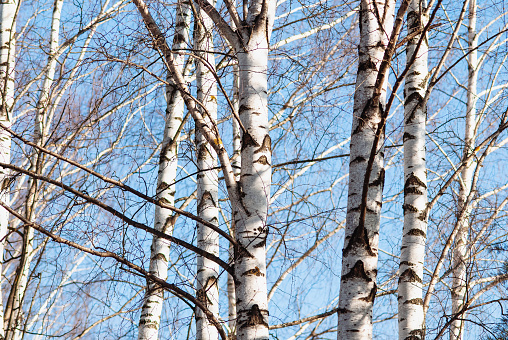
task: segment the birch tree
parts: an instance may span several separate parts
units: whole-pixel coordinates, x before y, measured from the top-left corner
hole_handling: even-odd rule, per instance
[[[196,66],[197,99],[203,106],[202,115],[209,126],[216,126],[217,114],[217,87],[215,77],[215,64],[213,30],[213,22],[207,14],[200,9],[199,16],[195,22],[195,48],[197,57]],[[217,226],[219,225],[218,214],[218,181],[217,156],[215,150],[211,147],[202,133],[198,129],[195,139],[197,159],[197,216]],[[197,256],[197,298],[202,300],[212,314],[219,315],[219,297],[218,282],[220,269],[217,264],[201,256]],[[199,248],[219,257],[219,235],[214,231],[198,223],[197,228],[197,241]],[[218,338],[217,330],[210,322],[202,311],[198,310],[196,314],[196,338],[200,340],[213,340]],[[209,4],[215,8],[215,0]]]
[[[175,85],[170,74],[168,72],[168,82],[166,94],[167,101],[166,122],[160,155],[157,185],[157,196],[159,200],[171,205],[175,205],[175,184],[177,168],[178,143],[183,122],[184,104],[182,97]],[[157,339],[164,299],[163,289],[156,283],[148,281],[139,323],[138,339],[143,340]],[[167,280],[167,275],[170,247],[168,240],[154,237],[152,243],[150,259],[150,272],[163,280]],[[189,1],[183,0],[178,2],[176,16],[176,30],[173,45],[174,50],[186,49],[189,43],[189,34],[191,14],[191,6]],[[154,228],[171,236],[174,226],[173,212],[156,205],[155,209]],[[185,62],[185,56],[181,54],[175,56],[175,66],[183,73]]]
[[[462,310],[467,299],[467,284],[468,242],[472,208],[470,204],[466,204],[471,193],[473,177],[475,170],[475,159],[467,160],[468,157],[475,148],[475,137],[478,121],[476,111],[477,91],[478,63],[477,50],[478,44],[476,28],[476,15],[477,7],[476,0],[470,0],[469,4],[468,29],[468,73],[467,100],[465,122],[464,147],[463,156],[465,164],[461,172],[459,193],[457,210],[459,211],[462,218],[458,221],[459,229],[455,240],[455,244],[453,252],[453,266],[452,275],[453,279],[451,295],[452,297],[452,314],[457,318],[450,324],[450,340],[462,340],[464,337],[464,314]]]
[[[0,122],[5,126],[10,127],[15,93],[14,85],[15,69],[15,45],[16,21],[15,19],[18,7],[17,1],[13,0],[0,3],[0,110]],[[4,255],[4,244],[9,221],[9,215],[6,209],[0,207],[0,264],[1,262],[0,273],[3,269]],[[0,161],[4,163],[10,163],[11,139],[9,133],[2,129],[0,132]],[[0,180],[1,186],[0,197],[0,201],[8,205],[10,204],[9,189],[9,174],[7,170],[3,168],[0,172]],[[4,326],[4,306],[3,301],[4,291],[0,288],[0,337],[5,337]]]
[[[355,92],[350,147],[349,180],[346,226],[342,262],[342,274],[340,288],[338,319],[338,339],[372,339],[372,309],[377,289],[376,282],[378,244],[380,217],[384,181],[383,148],[383,135],[379,136],[379,145],[374,144],[377,130],[384,112],[384,101],[386,94],[386,80],[379,82],[379,72],[388,43],[393,21],[395,2],[388,0],[379,5],[373,1],[361,1],[359,24],[360,28],[359,59]],[[368,163],[372,153],[375,154],[369,175]],[[365,212],[361,213],[363,196],[366,201]],[[375,91],[378,93],[377,101],[373,104]]]
[[[407,16],[408,36],[415,36],[408,40],[406,51],[406,61],[408,70],[405,82],[404,95],[404,134],[403,138],[404,146],[404,225],[402,233],[402,239],[399,274],[398,301],[399,339],[424,339],[424,326],[422,290],[427,227],[427,217],[424,213],[427,203],[426,148],[425,144],[426,136],[426,118],[427,112],[424,101],[425,94],[427,89],[428,67],[428,41],[426,37],[422,37],[422,32],[428,20],[427,10],[425,1],[410,1]]]

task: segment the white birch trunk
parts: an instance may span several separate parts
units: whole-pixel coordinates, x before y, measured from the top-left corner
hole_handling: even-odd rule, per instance
[[[209,126],[214,126],[217,118],[217,85],[214,77],[215,67],[215,58],[213,52],[213,22],[204,11],[200,9],[201,21],[196,20],[197,30],[195,45],[196,54],[204,60],[196,59],[197,98],[203,105],[206,110],[202,110],[202,115]],[[197,215],[202,219],[218,226],[218,183],[217,156],[215,151],[208,143],[205,137],[197,128],[196,133],[197,163],[198,174],[197,179]],[[218,276],[220,269],[217,263],[198,255],[197,260],[197,298],[215,315],[219,314]],[[200,249],[219,257],[219,235],[214,230],[197,223],[197,244]],[[202,310],[198,309],[196,313],[196,340],[218,340],[218,332],[215,326],[211,324]],[[211,5],[215,7],[215,1],[210,1]]]
[[[467,197],[470,195],[475,165],[474,158],[464,167],[461,173],[462,182],[459,189],[458,208],[459,212],[465,210],[463,218],[456,222],[460,225],[455,241],[455,247],[453,251],[452,290],[451,294],[452,300],[452,317],[456,318],[450,325],[450,340],[462,340],[464,337],[464,320],[465,313],[462,312],[466,297],[467,289],[466,285],[467,275],[467,260],[468,242],[471,212],[472,208],[470,204],[466,206]],[[469,5],[468,42],[470,53],[468,59],[468,80],[467,101],[465,125],[465,143],[463,155],[464,159],[469,156],[475,147],[475,132],[477,120],[476,108],[477,94],[477,72],[478,60],[477,56],[476,11],[476,0],[470,0]]]
[[[424,340],[424,318],[423,311],[422,286],[427,227],[427,217],[424,212],[427,202],[426,155],[425,141],[426,121],[426,109],[423,101],[427,87],[428,65],[428,45],[426,37],[422,41],[413,64],[408,69],[405,84],[405,96],[404,133],[403,137],[404,149],[404,221],[401,250],[398,292],[398,304],[399,340]],[[423,29],[428,20],[424,15],[426,2],[419,0],[412,0],[409,5],[407,16],[408,35]],[[407,42],[406,58],[408,64],[413,57],[422,34],[418,34]]]
[[[47,128],[46,126],[47,114],[50,109],[50,100],[51,86],[53,85],[57,62],[53,55],[56,53],[59,46],[59,39],[60,23],[63,4],[63,0],[54,0],[50,36],[50,42],[47,69],[43,79],[43,83],[37,104],[34,134],[34,142],[39,145],[44,146]],[[22,338],[21,324],[24,318],[23,311],[23,303],[27,289],[31,263],[35,254],[34,249],[34,229],[30,227],[26,227],[24,231],[23,248],[23,252],[20,264],[21,267],[17,275],[11,301],[7,339],[18,340]],[[26,216],[29,221],[33,220],[38,202],[38,181],[31,178],[28,182],[29,191],[27,201]],[[43,160],[43,154],[35,149],[31,162],[31,171],[38,173],[42,172]]]
[[[228,321],[229,331],[228,338],[231,340],[236,338],[236,321],[237,317],[236,312],[236,297],[234,277],[232,275],[228,275],[227,285],[228,299]],[[232,117],[233,135],[233,158],[232,165],[236,181],[238,181],[240,177],[241,161],[241,133],[239,124],[236,118]],[[238,114],[239,104],[239,81],[238,66],[234,64],[234,79],[233,108]],[[230,244],[229,249],[230,259],[230,263],[234,263],[234,246]],[[231,232],[233,238],[236,235],[234,218],[232,218],[231,227]]]
[[[358,340],[372,339],[372,310],[377,288],[376,281],[380,217],[384,179],[383,151],[384,137],[382,135],[378,143],[380,147],[375,156],[368,186],[367,211],[363,225],[359,221],[363,187],[368,161],[374,141],[377,128],[381,120],[381,109],[369,109],[379,69],[391,33],[395,3],[391,0],[382,1],[362,0],[359,19],[360,31],[359,61],[354,101],[352,129],[350,147],[349,185],[345,236],[342,261],[342,273],[339,298],[338,325],[338,339]],[[381,92],[380,106],[384,109],[386,92],[386,81]],[[374,5],[379,11],[380,18],[384,18],[384,28],[380,26]]]
[[[266,262],[265,247],[268,230],[266,223],[267,213],[270,196],[271,174],[271,140],[269,134],[267,99],[267,67],[268,45],[266,34],[251,34],[248,47],[238,53],[238,57],[240,84],[240,102],[239,113],[241,121],[247,132],[242,135],[241,160],[241,173],[239,182],[242,211],[241,216],[235,216],[236,239],[247,251],[251,255],[237,254],[235,266],[237,309],[237,340],[255,339],[259,340],[268,339],[268,311],[266,277]]]
[[[17,5],[16,0],[2,1],[0,4],[0,122],[5,126],[10,127],[10,119],[12,112],[14,102],[15,40],[16,25],[15,24],[15,16]],[[0,130],[0,162],[6,163],[10,163],[11,135],[6,131]],[[6,204],[10,204],[9,195],[9,174],[7,170],[3,168],[0,171],[0,200]],[[0,207],[0,239],[3,240],[7,234],[9,215],[6,209]],[[0,281],[0,337],[4,338],[4,316],[3,293]],[[2,272],[4,249],[4,240],[0,244],[0,272]]]
[[[183,120],[184,102],[180,93],[174,86],[170,85],[167,88],[167,101],[166,122],[160,155],[157,186],[157,198],[170,205],[174,205],[175,189],[174,183],[176,178],[177,169],[178,133]],[[138,335],[138,340],[157,340],[164,298],[163,289],[152,282],[148,282],[140,317]],[[149,271],[163,280],[167,279],[170,244],[167,240],[154,237],[152,242]],[[189,32],[191,13],[190,1],[186,0],[179,0],[177,7],[176,31],[173,42],[173,50],[187,48],[189,40]],[[173,231],[172,211],[155,206],[154,228],[171,235]],[[182,73],[185,65],[184,55],[175,54],[175,65]],[[172,83],[170,75],[168,81]]]

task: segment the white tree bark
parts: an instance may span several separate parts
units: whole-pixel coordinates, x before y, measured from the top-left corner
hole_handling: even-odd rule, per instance
[[[197,25],[195,47],[197,56],[196,65],[197,98],[203,105],[202,115],[209,126],[215,126],[217,117],[217,84],[214,76],[215,70],[215,63],[213,39],[213,22],[204,11],[200,10],[201,20],[196,20],[195,25]],[[215,151],[208,143],[204,135],[197,128],[196,133],[197,165],[197,215],[201,218],[218,226],[218,183],[217,156]],[[218,264],[201,256],[197,256],[197,298],[215,315],[219,315],[219,306],[218,277],[220,268]],[[197,242],[199,248],[214,255],[219,256],[219,235],[214,231],[198,223],[197,228]],[[218,333],[216,327],[211,324],[202,310],[196,310],[196,340],[218,340]],[[211,6],[215,6],[215,1],[210,1]]]
[[[15,17],[17,6],[16,0],[0,1],[0,123],[9,128],[11,124],[10,119],[12,112],[14,102],[15,52],[15,34],[16,30]],[[7,131],[0,129],[0,162],[5,163],[10,163],[11,137]],[[10,205],[9,194],[9,172],[3,167],[0,171],[0,200],[7,205]],[[6,209],[0,207],[0,239],[4,240],[7,232],[9,218],[9,214]],[[4,315],[3,294],[0,281],[0,337],[4,338]],[[4,248],[4,241],[0,242],[0,272],[2,272]]]
[[[232,275],[228,275],[227,285],[228,299],[228,313],[229,339],[235,339],[236,335],[236,321],[237,317],[236,312],[236,295],[234,278]],[[233,158],[232,165],[236,181],[238,181],[240,177],[241,161],[241,132],[239,123],[234,116],[232,120],[233,132]],[[234,70],[233,99],[233,108],[238,114],[239,106],[239,82],[238,65],[233,65]],[[234,246],[230,244],[229,249],[230,259],[230,263],[234,263]],[[234,218],[232,218],[231,227],[231,231],[233,238],[236,235]]]
[[[391,0],[382,1],[362,0],[359,19],[360,31],[359,61],[354,101],[352,129],[350,147],[349,184],[345,236],[342,261],[342,273],[339,298],[338,325],[338,339],[358,340],[363,339],[372,339],[372,308],[377,288],[376,283],[380,218],[384,177],[383,151],[384,135],[380,138],[370,175],[365,218],[364,222],[360,222],[360,214],[364,181],[368,162],[378,126],[380,122],[386,94],[386,81],[381,85],[380,108],[371,108],[377,76],[391,33],[395,3]],[[383,27],[380,26],[379,18],[382,18]]]
[[[462,340],[464,337],[464,318],[465,314],[462,310],[466,299],[467,287],[466,288],[467,272],[468,244],[470,221],[472,208],[470,204],[466,205],[467,198],[472,190],[471,186],[472,184],[475,167],[475,161],[473,157],[466,165],[461,172],[461,180],[458,201],[458,212],[465,211],[462,219],[458,221],[459,227],[455,241],[455,247],[453,251],[452,272],[452,317],[457,318],[450,325],[450,340]],[[469,47],[468,66],[468,78],[467,101],[465,125],[465,130],[463,158],[465,160],[473,151],[475,147],[475,133],[477,121],[476,105],[477,97],[478,58],[477,53],[478,39],[476,29],[476,13],[477,7],[476,0],[470,0],[469,5],[468,43]]]
[[[179,133],[183,119],[184,103],[182,96],[175,86],[168,85],[166,91],[167,103],[166,120],[160,156],[157,186],[157,198],[170,205],[174,205],[175,189],[175,182],[177,170],[177,157]],[[163,289],[153,282],[148,282],[140,317],[138,333],[138,340],[157,340],[164,298]],[[167,279],[170,244],[167,240],[154,237],[152,243],[149,271],[163,280]],[[173,50],[187,48],[189,41],[189,31],[191,15],[191,9],[189,0],[179,0],[177,7],[176,30],[173,42]],[[170,210],[155,206],[154,228],[171,235],[173,231],[173,215]],[[182,73],[185,65],[185,55],[175,54],[175,65]],[[167,79],[172,85],[173,81],[170,75]]]
[[[422,291],[423,273],[427,228],[427,217],[424,212],[427,202],[426,153],[425,143],[426,127],[426,110],[424,99],[427,88],[428,68],[428,47],[427,38],[423,39],[420,47],[416,50],[421,34],[417,34],[407,42],[406,57],[406,62],[410,63],[416,51],[417,55],[408,70],[405,82],[405,96],[404,133],[403,137],[404,149],[404,221],[401,250],[398,292],[398,304],[399,340],[424,340],[424,321]],[[412,0],[409,5],[407,16],[408,36],[424,29],[428,20],[425,14],[426,1]]]
[[[243,129],[241,152],[241,173],[239,182],[240,200],[240,208],[235,213],[236,241],[247,250],[248,254],[236,254],[235,270],[237,307],[237,340],[255,340],[269,339],[268,326],[268,310],[266,276],[266,260],[265,247],[268,230],[266,222],[270,198],[271,174],[271,140],[269,134],[267,90],[267,68],[269,41],[275,8],[275,1],[269,1],[265,9],[263,0],[251,3],[247,17],[247,23],[252,29],[245,46],[237,51],[240,85],[239,114]]]

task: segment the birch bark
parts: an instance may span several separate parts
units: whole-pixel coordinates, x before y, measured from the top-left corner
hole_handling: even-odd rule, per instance
[[[386,94],[386,81],[381,85],[380,108],[370,109],[379,70],[392,28],[395,2],[391,0],[381,1],[361,0],[359,24],[360,28],[359,61],[354,101],[352,129],[350,147],[349,182],[345,237],[342,260],[342,273],[339,298],[338,323],[338,339],[358,340],[372,338],[372,308],[377,288],[376,283],[380,218],[384,180],[383,150],[384,136],[379,139],[379,147],[375,156],[369,180],[365,221],[360,224],[360,212],[364,182],[368,161],[384,106]]]
[[[214,76],[215,70],[215,58],[213,52],[213,22],[204,11],[200,9],[200,17],[196,21],[197,30],[195,46],[197,56],[196,63],[197,98],[204,107],[201,113],[206,123],[210,126],[215,126],[217,117],[217,84]],[[196,133],[197,163],[197,196],[198,200],[197,213],[199,217],[218,226],[218,183],[217,158],[216,152],[208,143],[205,137],[198,129]],[[219,297],[218,284],[219,267],[216,263],[201,256],[197,256],[197,297],[214,315],[218,315],[219,311],[218,301]],[[197,242],[199,248],[219,257],[219,235],[214,231],[198,223],[197,228]],[[213,340],[218,338],[218,331],[209,321],[203,311],[196,310],[196,339],[201,340]],[[215,6],[215,1],[210,1],[211,6]]]
[[[231,340],[236,338],[236,321],[237,317],[236,312],[236,295],[234,278],[232,275],[228,275],[227,285],[228,299],[228,319],[229,333],[228,335]],[[238,181],[240,177],[241,161],[241,132],[239,124],[237,120],[233,118],[232,120],[233,132],[233,158],[232,165],[236,181]],[[234,65],[233,104],[234,111],[238,113],[239,107],[239,81],[238,66]],[[229,249],[230,259],[230,263],[234,263],[234,246],[230,244]],[[234,219],[232,217],[231,230],[232,237],[235,237],[236,231]]]
[[[240,196],[242,209],[235,215],[236,241],[246,249],[249,255],[237,254],[235,265],[237,320],[237,339],[241,340],[254,339],[268,339],[268,310],[266,276],[266,262],[265,247],[268,230],[266,221],[270,197],[271,173],[271,140],[269,134],[267,92],[267,67],[269,42],[268,40],[269,28],[257,30],[252,29],[247,46],[237,52],[239,69],[240,91],[240,101],[239,114],[241,122],[245,130],[242,135],[241,158],[241,171],[239,183]],[[257,8],[252,4],[246,22],[253,28],[257,16],[262,11],[260,1]],[[272,6],[274,1],[269,1]]]
[[[159,162],[157,186],[157,199],[174,206],[175,188],[174,182],[176,178],[179,131],[183,120],[184,102],[181,94],[173,84],[172,76],[168,75],[169,84],[166,89],[167,106],[166,113],[166,120]],[[152,281],[148,281],[139,322],[138,335],[138,340],[157,340],[163,304],[164,299],[163,290],[158,284]],[[149,272],[163,280],[167,279],[168,264],[170,251],[170,243],[164,239],[154,237],[152,241]],[[177,5],[176,24],[176,30],[173,42],[173,50],[187,48],[189,41],[189,33],[191,14],[190,0],[179,0]],[[171,235],[173,231],[173,213],[156,205],[154,217],[154,228]],[[182,73],[185,65],[184,55],[175,54],[175,65]]]
[[[16,0],[0,2],[0,106],[0,123],[7,127],[11,127],[10,119],[12,112],[14,102],[15,52],[15,38],[16,26],[15,19],[17,7]],[[0,129],[0,161],[3,163],[10,163],[11,137],[7,131]],[[3,167],[0,171],[0,199],[3,204],[10,205],[9,192],[9,172]],[[4,240],[7,233],[9,214],[6,209],[0,207],[0,239]],[[0,337],[4,337],[4,317],[3,292],[0,285]],[[0,272],[2,272],[4,248],[4,244],[2,240],[0,243]]]
[[[405,82],[405,96],[404,133],[403,137],[404,149],[404,176],[405,180],[404,191],[404,226],[403,226],[398,289],[398,300],[399,340],[420,340],[424,338],[424,322],[422,292],[423,267],[424,263],[427,227],[427,217],[424,212],[427,202],[426,155],[425,139],[426,123],[426,110],[424,99],[427,88],[428,73],[428,47],[427,38],[423,39],[419,49],[415,51],[421,36],[417,31],[422,31],[427,23],[425,1],[417,0],[412,0],[409,5],[407,17],[408,35],[417,34],[407,42],[406,59],[408,63],[417,51],[417,56],[409,67]]]
[[[464,323],[463,319],[465,314],[462,310],[465,302],[467,290],[467,272],[468,244],[470,221],[472,208],[470,204],[467,204],[467,199],[472,189],[472,184],[475,166],[475,162],[474,158],[468,161],[466,160],[473,151],[475,147],[475,133],[477,121],[476,107],[477,95],[478,59],[477,55],[478,37],[476,33],[476,0],[470,0],[469,5],[468,43],[469,47],[468,66],[468,78],[467,101],[465,125],[465,130],[463,160],[467,162],[460,174],[462,180],[459,191],[458,206],[458,212],[464,211],[463,218],[458,221],[459,228],[455,241],[455,247],[453,251],[452,272],[452,317],[456,318],[450,325],[450,340],[462,340],[464,337]]]

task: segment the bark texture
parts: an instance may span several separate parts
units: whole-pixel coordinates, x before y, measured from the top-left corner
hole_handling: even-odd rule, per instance
[[[215,58],[213,52],[213,22],[204,11],[200,10],[200,18],[196,22],[195,48],[198,56],[196,61],[197,98],[203,105],[201,113],[207,125],[216,127],[217,111],[217,85],[214,77],[215,69]],[[197,165],[197,194],[198,200],[197,215],[203,219],[218,226],[218,184],[217,155],[214,149],[210,146],[205,137],[198,129],[196,133]],[[218,264],[201,256],[197,256],[197,298],[215,315],[219,314],[218,298],[219,300],[218,283],[219,268]],[[214,231],[198,223],[197,228],[197,242],[199,248],[219,257],[219,235]],[[213,340],[218,338],[217,328],[209,322],[206,316],[201,310],[196,310],[196,339],[201,340]],[[211,5],[215,7],[215,1],[211,1]]]
[[[464,211],[463,217],[457,221],[459,228],[455,241],[455,247],[453,251],[452,272],[452,317],[456,318],[450,325],[450,340],[462,340],[464,337],[464,313],[462,309],[466,300],[467,288],[467,273],[468,243],[470,223],[472,209],[471,205],[466,204],[467,199],[471,192],[474,171],[476,162],[473,158],[467,162],[467,159],[473,151],[475,147],[475,133],[477,121],[476,105],[477,97],[477,79],[478,75],[477,70],[478,63],[477,50],[478,43],[476,31],[476,13],[477,7],[476,0],[470,0],[469,5],[468,43],[470,52],[468,58],[468,81],[466,114],[463,159],[467,163],[461,172],[461,178],[458,201],[458,214],[460,217],[460,212]]]
[[[167,106],[166,113],[166,120],[160,155],[157,185],[157,199],[173,206],[175,194],[175,181],[177,169],[177,158],[179,133],[183,119],[184,107],[184,102],[181,94],[173,84],[172,76],[168,76],[169,84],[166,89]],[[139,323],[138,340],[157,340],[164,297],[163,289],[156,283],[148,280]],[[149,272],[163,280],[167,279],[168,264],[170,253],[170,241],[155,236],[152,241]],[[188,48],[191,13],[190,2],[186,0],[180,0],[177,5],[177,17],[176,30],[173,42],[173,50]],[[171,236],[174,225],[173,214],[170,210],[155,206],[154,228]],[[183,73],[185,61],[184,55],[175,54],[174,61],[177,68]]]
[[[380,217],[384,179],[384,156],[383,152],[384,136],[380,138],[369,179],[365,220],[360,222],[362,194],[368,161],[383,110],[386,93],[386,80],[382,85],[379,107],[373,107],[371,103],[373,99],[374,89],[379,70],[388,42],[393,22],[395,2],[390,0],[380,1],[362,0],[359,20],[360,30],[359,61],[354,99],[353,119],[350,147],[349,182],[345,237],[342,261],[342,273],[339,299],[338,322],[338,339],[372,339],[372,308],[377,288],[376,282]]]
[[[267,92],[267,68],[270,30],[273,22],[269,13],[274,13],[275,5],[274,1],[264,2],[258,1],[252,3],[247,18],[247,23],[252,29],[248,37],[244,38],[246,45],[237,51],[239,74],[239,115],[243,128],[241,154],[241,172],[238,184],[240,196],[239,208],[235,213],[236,240],[247,252],[236,254],[235,273],[236,287],[237,339],[241,340],[254,339],[259,340],[268,339],[268,304],[267,300],[265,244],[268,233],[266,222],[270,197],[271,175],[271,140],[269,134]]]
[[[17,3],[15,0],[0,2],[0,123],[6,127],[10,127],[10,123],[11,111],[14,103],[15,51],[15,33],[16,29],[15,18]],[[10,163],[11,137],[7,131],[0,129],[0,161],[3,163]],[[0,199],[3,204],[10,205],[9,192],[9,172],[3,167],[0,171]],[[7,233],[9,214],[7,210],[0,206],[0,239],[4,239]],[[0,337],[4,337],[4,317],[3,292],[0,288]],[[0,272],[2,271],[4,248],[4,243],[0,241]]]
[[[232,275],[228,275],[227,285],[228,299],[228,320],[229,332],[228,336],[230,340],[236,339],[236,321],[237,317],[236,312],[236,295],[234,278]],[[241,161],[241,132],[239,123],[234,117],[232,122],[233,130],[233,158],[232,165],[236,181],[238,181],[240,177]],[[239,105],[239,81],[238,66],[234,64],[233,104],[233,108],[237,114],[238,113]],[[229,249],[230,259],[230,263],[234,263],[234,247],[231,243]],[[236,234],[236,231],[234,219],[232,217],[231,228],[231,233],[234,238]]]
[[[426,120],[426,110],[424,99],[427,88],[428,72],[428,40],[424,38],[417,51],[417,45],[422,35],[416,33],[422,31],[428,20],[425,15],[425,2],[420,0],[412,0],[409,5],[407,16],[408,36],[417,34],[407,42],[406,59],[409,64],[416,51],[417,54],[407,73],[404,92],[404,133],[403,137],[404,149],[404,202],[403,206],[404,216],[400,263],[398,293],[398,302],[399,340],[420,340],[424,338],[424,321],[422,292],[423,268],[424,263],[427,228],[427,217],[425,213],[427,202],[426,154],[425,142]]]

